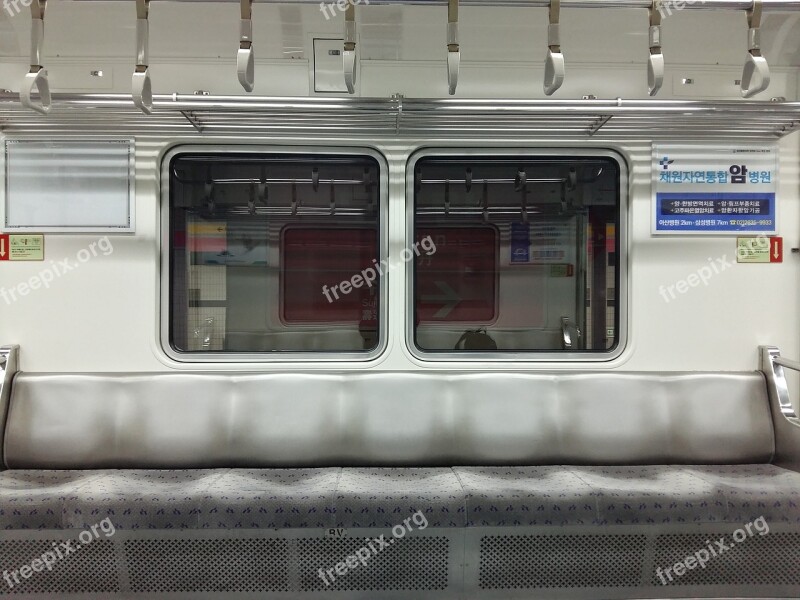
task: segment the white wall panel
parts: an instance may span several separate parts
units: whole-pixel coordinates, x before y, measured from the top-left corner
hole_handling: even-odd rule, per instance
[[[777,344],[787,356],[800,359],[800,299],[799,256],[789,252],[800,245],[800,133],[781,142],[780,234],[785,237],[786,261],[780,265],[734,265],[703,286],[665,303],[658,286],[674,284],[717,257],[734,258],[735,238],[655,238],[650,235],[650,148],[640,144],[615,148],[630,159],[630,332],[628,349],[615,364],[596,367],[647,370],[755,369],[758,344]],[[56,279],[50,286],[9,304],[0,297],[0,344],[21,343],[23,369],[30,371],[147,371],[174,368],[161,353],[158,340],[159,216],[158,154],[170,141],[137,145],[137,234],[111,237],[114,251],[109,257],[99,256]],[[237,5],[153,3],[153,81],[156,92],[207,90],[217,94],[240,93],[233,62],[237,41]],[[384,96],[398,91],[409,96],[445,96],[444,34],[445,10],[401,10],[396,7],[369,7],[360,12],[361,94]],[[462,97],[540,97],[546,10],[464,9],[461,35],[464,58],[459,93]],[[644,98],[647,20],[645,11],[563,11],[567,80],[557,97]],[[133,61],[133,4],[62,2],[49,7],[45,56],[56,89],[97,91],[81,72],[69,81],[71,70],[109,69],[112,91],[128,92]],[[314,35],[337,36],[341,31],[341,19],[326,21],[315,7],[267,7],[256,5],[256,94],[308,95],[310,42]],[[683,12],[667,20],[664,34],[668,84],[660,97],[666,99],[686,93],[668,86],[673,79],[692,75],[706,88],[702,78],[735,77],[744,58],[746,33],[744,14]],[[797,77],[800,41],[797,19],[769,16],[765,25],[765,52],[776,67],[769,95],[800,95]],[[16,89],[26,70],[29,16],[1,14],[0,31],[0,88]],[[46,242],[46,263],[0,263],[0,288],[9,288],[36,276],[52,262],[72,258],[98,236],[49,236]],[[404,348],[405,288],[404,272],[391,273],[390,338],[387,354],[374,368],[399,370],[419,367]],[[396,173],[390,183],[390,246],[395,255],[405,246],[404,176]],[[396,167],[404,165],[409,148],[428,140],[378,143]]]

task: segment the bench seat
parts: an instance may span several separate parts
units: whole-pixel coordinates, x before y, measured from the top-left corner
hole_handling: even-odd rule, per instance
[[[703,466],[662,465],[621,467],[577,466],[419,468],[362,468],[43,471],[13,470],[0,473],[0,528],[5,530],[84,529],[109,516],[117,529],[143,530],[220,529],[391,528],[420,510],[432,528],[539,526],[670,525],[722,523],[741,524],[764,516],[767,522],[800,525],[800,474],[771,465]]]
[[[790,416],[782,376],[766,361],[760,373],[512,372],[206,373],[18,373],[15,348],[0,348],[6,359],[0,391],[2,461],[7,470],[0,472],[0,571],[0,595],[33,598],[206,598],[443,600],[695,598],[800,598],[800,422]],[[43,570],[35,561],[60,547],[81,549]],[[730,550],[710,557],[711,541],[728,543]],[[704,552],[710,556],[702,567],[681,566]]]

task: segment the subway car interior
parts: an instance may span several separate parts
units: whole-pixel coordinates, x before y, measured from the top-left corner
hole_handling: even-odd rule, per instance
[[[486,600],[798,599],[800,589],[800,1],[774,0],[1,0],[0,34],[0,595],[16,598]]]

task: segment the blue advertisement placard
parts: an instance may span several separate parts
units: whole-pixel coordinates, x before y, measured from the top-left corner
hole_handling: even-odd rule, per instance
[[[653,187],[654,191],[652,233],[680,235],[702,234],[709,235],[737,235],[743,233],[773,235],[777,233],[777,192],[778,170],[777,148],[770,146],[756,146],[737,148],[704,146],[654,145],[653,160]]]
[[[530,225],[526,223],[512,223],[511,228],[511,253],[510,262],[513,264],[526,264],[530,262]]]
[[[656,201],[656,225],[658,233],[669,232],[743,232],[776,233],[776,206],[774,193],[658,193]]]

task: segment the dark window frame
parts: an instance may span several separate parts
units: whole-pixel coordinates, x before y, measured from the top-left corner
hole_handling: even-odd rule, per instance
[[[407,304],[412,308],[407,320],[405,337],[407,350],[418,360],[429,362],[507,362],[514,361],[540,363],[561,362],[575,362],[594,363],[615,361],[623,355],[629,343],[629,289],[628,250],[627,246],[629,222],[628,216],[630,172],[627,160],[615,150],[604,148],[455,148],[433,147],[419,149],[410,156],[406,165],[407,239],[416,239],[416,189],[415,176],[417,164],[426,159],[462,160],[468,162],[507,160],[511,162],[528,161],[609,159],[617,166],[617,181],[615,251],[617,262],[614,276],[616,289],[614,324],[615,344],[604,350],[454,350],[430,350],[421,348],[417,341],[416,290],[416,269],[413,263],[407,267]],[[607,307],[603,301],[602,310]]]
[[[225,351],[181,350],[174,345],[172,331],[175,271],[173,252],[173,238],[174,226],[172,219],[173,196],[170,175],[175,160],[192,156],[213,157],[229,160],[238,156],[294,159],[301,160],[315,159],[368,160],[376,167],[377,177],[374,182],[376,197],[377,257],[384,260],[388,253],[388,162],[383,154],[373,148],[338,146],[325,147],[221,145],[217,144],[178,144],[165,150],[161,157],[161,264],[160,321],[159,330],[160,348],[169,360],[180,363],[250,363],[293,362],[300,363],[373,362],[384,354],[388,346],[388,287],[384,277],[378,287],[377,342],[374,348],[367,350],[305,350]],[[339,227],[341,223],[331,222],[325,229]]]

